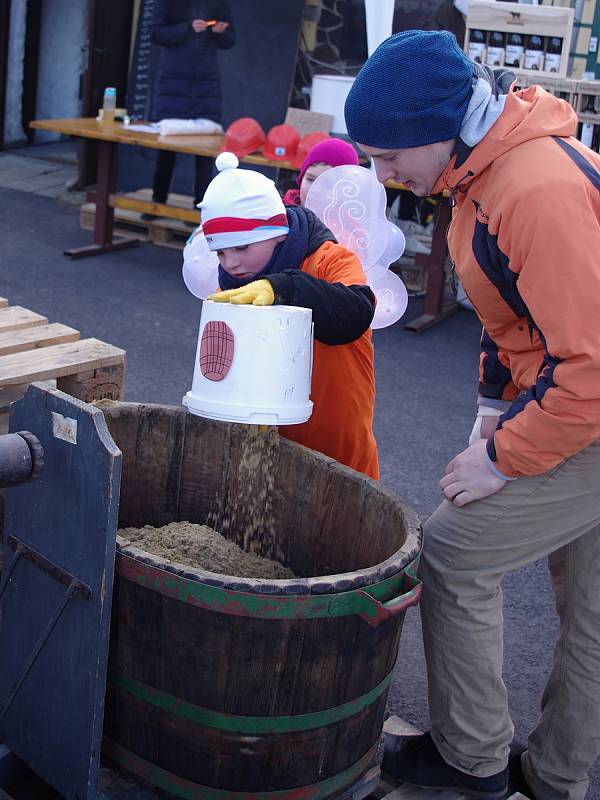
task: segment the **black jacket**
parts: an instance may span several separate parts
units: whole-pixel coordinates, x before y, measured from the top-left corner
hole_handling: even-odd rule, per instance
[[[217,50],[231,48],[235,42],[235,30],[228,0],[155,0],[151,33],[153,43],[162,47],[158,73],[154,84],[153,119],[158,120],[165,118],[207,118],[217,122],[221,122],[221,95],[220,76],[217,58]],[[212,33],[210,27],[206,32],[196,33],[192,27],[192,20],[197,19],[214,20],[230,22],[229,27],[221,34]]]
[[[355,341],[368,329],[372,321],[375,309],[375,297],[370,288],[364,285],[354,285],[348,286],[341,283],[331,283],[317,278],[299,269],[290,269],[267,277],[273,288],[276,303],[298,306],[311,309],[314,326],[315,339],[326,345],[343,345]],[[306,209],[311,219],[309,242],[305,257],[310,256],[327,241],[337,242],[332,232],[311,212]]]

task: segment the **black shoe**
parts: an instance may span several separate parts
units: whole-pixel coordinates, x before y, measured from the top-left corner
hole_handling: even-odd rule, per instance
[[[429,732],[420,736],[395,736],[386,735],[382,769],[403,783],[439,790],[451,789],[458,790],[468,797],[483,800],[506,800],[508,788],[508,768],[494,775],[487,777],[472,776],[449,765],[444,761],[432,740]]]
[[[508,765],[509,773],[509,797],[518,792],[531,800],[535,800],[535,796],[527,783],[522,770],[521,761],[521,755],[528,748],[514,741],[511,745]]]

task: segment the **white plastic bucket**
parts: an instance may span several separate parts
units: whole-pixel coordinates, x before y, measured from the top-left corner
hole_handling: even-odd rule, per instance
[[[344,105],[348,94],[355,78],[350,76],[332,75],[315,75],[312,82],[310,111],[327,114],[333,116],[331,133],[347,133],[344,115]]]
[[[202,311],[192,388],[182,400],[191,412],[207,418],[248,424],[285,425],[305,422],[311,416],[313,403],[309,399],[311,384],[312,358],[312,312],[307,309],[289,306],[262,307],[204,301]]]
[[[377,47],[386,39],[392,35],[395,0],[365,0],[368,57],[370,57]]]

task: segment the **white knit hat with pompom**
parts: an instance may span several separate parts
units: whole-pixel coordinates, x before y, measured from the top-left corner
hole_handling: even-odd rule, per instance
[[[217,158],[215,163],[219,173],[210,183],[201,202],[198,206],[201,210],[203,232],[210,249],[214,250],[245,245],[266,240],[288,233],[289,229],[285,207],[273,181],[255,171],[238,169],[239,161],[233,153],[223,152]]]

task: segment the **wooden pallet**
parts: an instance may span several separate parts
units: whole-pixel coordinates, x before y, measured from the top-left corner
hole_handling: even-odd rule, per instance
[[[194,229],[193,223],[187,223],[177,219],[159,218],[155,220],[143,220],[141,216],[142,212],[133,208],[115,207],[114,212],[114,230],[117,235],[140,239],[162,246],[182,250]],[[80,212],[80,224],[83,229],[94,230],[95,214],[96,208],[95,203],[90,202],[82,205]],[[121,201],[131,201],[130,204],[135,207],[138,202],[150,203],[152,198],[152,189],[142,189],[120,196]],[[169,198],[169,205],[177,209],[184,209],[192,211],[193,199],[185,195],[171,194]],[[199,224],[199,214],[195,225]]]
[[[117,400],[124,398],[124,377],[125,351],[93,338],[81,340],[79,331],[60,323],[49,323],[46,317],[21,306],[10,306],[5,298],[0,298],[0,434],[8,430],[8,412],[10,403],[20,398],[32,381],[51,381],[61,390],[87,402],[105,398]]]

